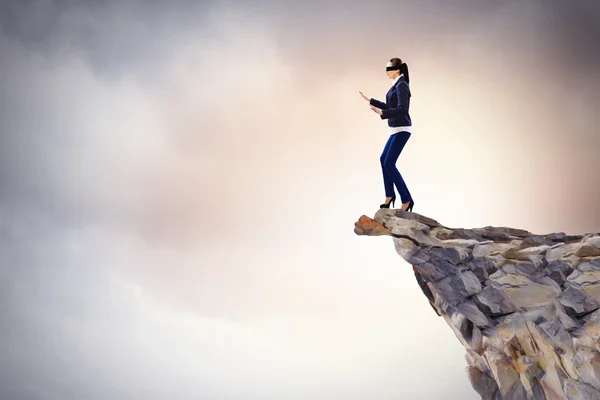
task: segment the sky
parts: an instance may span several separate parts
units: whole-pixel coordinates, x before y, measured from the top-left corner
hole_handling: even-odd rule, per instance
[[[384,68],[390,58],[399,57],[409,65],[413,132],[397,163],[415,201],[414,211],[452,227],[510,226],[536,233],[562,232],[576,234],[600,231],[599,76],[600,5],[593,1],[331,1],[82,2],[5,0],[0,4],[0,310],[0,399],[170,399],[244,400],[265,399],[478,399],[466,376],[465,350],[444,321],[434,313],[416,282],[410,266],[395,253],[392,238],[355,236],[353,223],[362,215],[373,216],[385,197],[379,157],[389,135],[385,121],[371,111],[358,92],[383,100],[389,87]]]

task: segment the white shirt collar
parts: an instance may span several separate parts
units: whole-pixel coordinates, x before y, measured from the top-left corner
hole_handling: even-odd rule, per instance
[[[393,80],[393,82],[392,86],[397,83],[397,82],[400,78],[401,76],[402,78],[403,74],[401,74]]]

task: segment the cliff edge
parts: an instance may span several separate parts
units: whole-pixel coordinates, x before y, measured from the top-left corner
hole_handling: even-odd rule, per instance
[[[467,374],[472,386],[483,399],[504,400],[543,399],[600,400],[600,234],[567,235],[563,233],[536,234],[520,229],[490,226],[471,229],[445,227],[436,221],[416,213],[393,209],[380,209],[373,219],[363,215],[355,224],[356,235],[391,236],[398,254],[412,265],[418,283],[437,314],[444,318],[466,349]]]

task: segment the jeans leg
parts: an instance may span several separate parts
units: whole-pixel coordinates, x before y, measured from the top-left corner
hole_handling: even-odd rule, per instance
[[[385,161],[388,156],[389,149],[392,142],[392,137],[390,137],[387,142],[381,155],[380,160],[382,170],[384,186],[386,197],[391,197],[395,195],[394,190],[393,181],[385,166]]]
[[[400,154],[411,135],[411,132],[400,132],[391,136],[390,140],[390,144],[382,165],[387,172],[393,183],[397,188],[401,198],[402,203],[408,202],[412,199],[411,195],[403,178],[396,166],[396,162]]]

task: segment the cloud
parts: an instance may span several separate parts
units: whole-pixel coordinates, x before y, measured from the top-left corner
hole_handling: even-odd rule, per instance
[[[152,84],[134,79],[105,78],[87,58],[85,46],[67,56],[50,56],[24,47],[23,41],[2,40],[9,56],[3,58],[2,68],[8,79],[5,92],[14,94],[4,98],[2,125],[2,180],[7,194],[16,202],[25,197],[58,214],[63,221],[79,218],[82,223],[97,221],[136,230],[150,238],[172,235],[199,235],[207,241],[228,223],[222,217],[216,218],[223,204],[240,196],[252,205],[254,193],[259,189],[253,176],[259,168],[265,168],[265,155],[271,151],[266,147],[260,156],[246,151],[247,146],[266,141],[267,137],[259,131],[248,133],[248,127],[273,123],[273,110],[277,121],[278,103],[268,104],[280,96],[278,91],[287,85],[288,71],[263,27],[239,27],[240,15],[222,21],[216,17],[202,30],[216,35],[208,42],[199,31],[188,31],[192,36],[172,43],[171,57],[151,63],[161,78]],[[108,53],[102,55],[105,63],[122,61]],[[93,36],[103,41],[121,42],[104,37],[104,29]],[[197,226],[205,227],[205,233],[194,231]],[[147,40],[158,40],[161,34],[156,34]],[[123,70],[123,76],[132,74],[133,70]],[[212,196],[221,191],[221,197]]]
[[[234,183],[254,168],[250,163],[242,172],[238,164],[244,153],[235,140],[246,141],[243,124],[228,124],[230,91],[238,91],[236,114],[252,122],[252,100],[260,97],[275,72],[285,73],[263,32],[247,36],[248,42],[229,42],[240,35],[225,32],[234,25],[214,27],[214,34],[224,29],[222,38],[206,43],[197,35],[177,43],[177,54],[153,64],[152,69],[163,77],[154,86],[129,78],[138,59],[124,67],[122,56],[109,52],[109,43],[136,33],[135,28],[111,38],[93,31],[89,40],[100,39],[101,58],[88,51],[89,42],[81,41],[77,25],[85,16],[95,24],[101,17],[84,9],[62,11],[36,2],[27,20],[4,28],[0,66],[3,72],[1,159],[3,258],[0,273],[3,285],[2,396],[35,398],[43,394],[47,398],[130,398],[127,391],[146,398],[183,397],[222,392],[228,376],[235,381],[233,388],[243,395],[265,385],[266,370],[283,359],[274,339],[244,323],[169,308],[151,300],[153,292],[135,283],[129,271],[152,277],[153,271],[171,268],[173,274],[190,264],[197,268],[210,242],[237,233],[236,223],[249,223],[243,215],[221,213],[221,202],[249,183]],[[240,68],[236,57],[248,58],[255,53],[263,56],[253,63],[244,61],[245,81],[232,79]],[[198,247],[190,257],[176,248],[188,240]],[[35,24],[43,13],[55,21],[44,27]],[[83,46],[67,49],[67,37]],[[210,82],[224,77],[227,83],[219,88]],[[230,58],[203,65],[220,54]],[[229,174],[234,185],[221,185]],[[223,198],[213,196],[222,187]]]
[[[587,205],[594,211],[595,148],[593,90],[585,89],[583,75],[553,80],[538,72],[557,48],[543,37],[547,21],[543,8],[486,7],[469,2],[405,3],[399,11],[387,3],[345,4],[325,2],[303,11],[294,3],[257,2],[222,4],[207,2],[172,6],[48,1],[44,2],[3,2],[0,12],[0,69],[3,75],[0,96],[0,304],[1,397],[20,398],[146,398],[217,398],[312,397],[318,391],[332,398],[367,398],[377,386],[381,398],[395,395],[432,396],[452,387],[458,399],[474,395],[459,364],[465,352],[433,314],[410,274],[385,241],[365,245],[352,234],[352,223],[368,204],[380,204],[378,155],[386,137],[385,127],[361,112],[357,89],[376,94],[387,91],[387,81],[380,80],[381,64],[392,54],[409,59],[415,84],[414,115],[420,129],[402,161],[424,210],[444,210],[441,200],[472,196],[480,207],[510,184],[539,199],[542,195],[530,189],[530,176],[539,187],[589,194]],[[581,158],[561,167],[561,172],[587,177],[554,185],[553,157]],[[468,204],[452,213],[463,218],[494,217]],[[385,41],[399,13],[407,17],[396,41]],[[438,172],[453,149],[452,179]],[[430,377],[414,371],[425,371],[448,380],[443,387],[428,384]],[[459,178],[478,187],[466,192],[452,183]],[[550,144],[531,162],[526,156],[538,153],[540,143]],[[434,165],[439,169],[424,169],[423,156]],[[533,202],[544,211],[555,203]],[[437,340],[441,331],[449,336],[447,343]],[[552,214],[556,221],[578,218]],[[560,95],[575,84],[568,98]],[[519,155],[522,165],[506,156]],[[568,144],[561,134],[570,128]],[[560,109],[561,121],[551,118]]]

